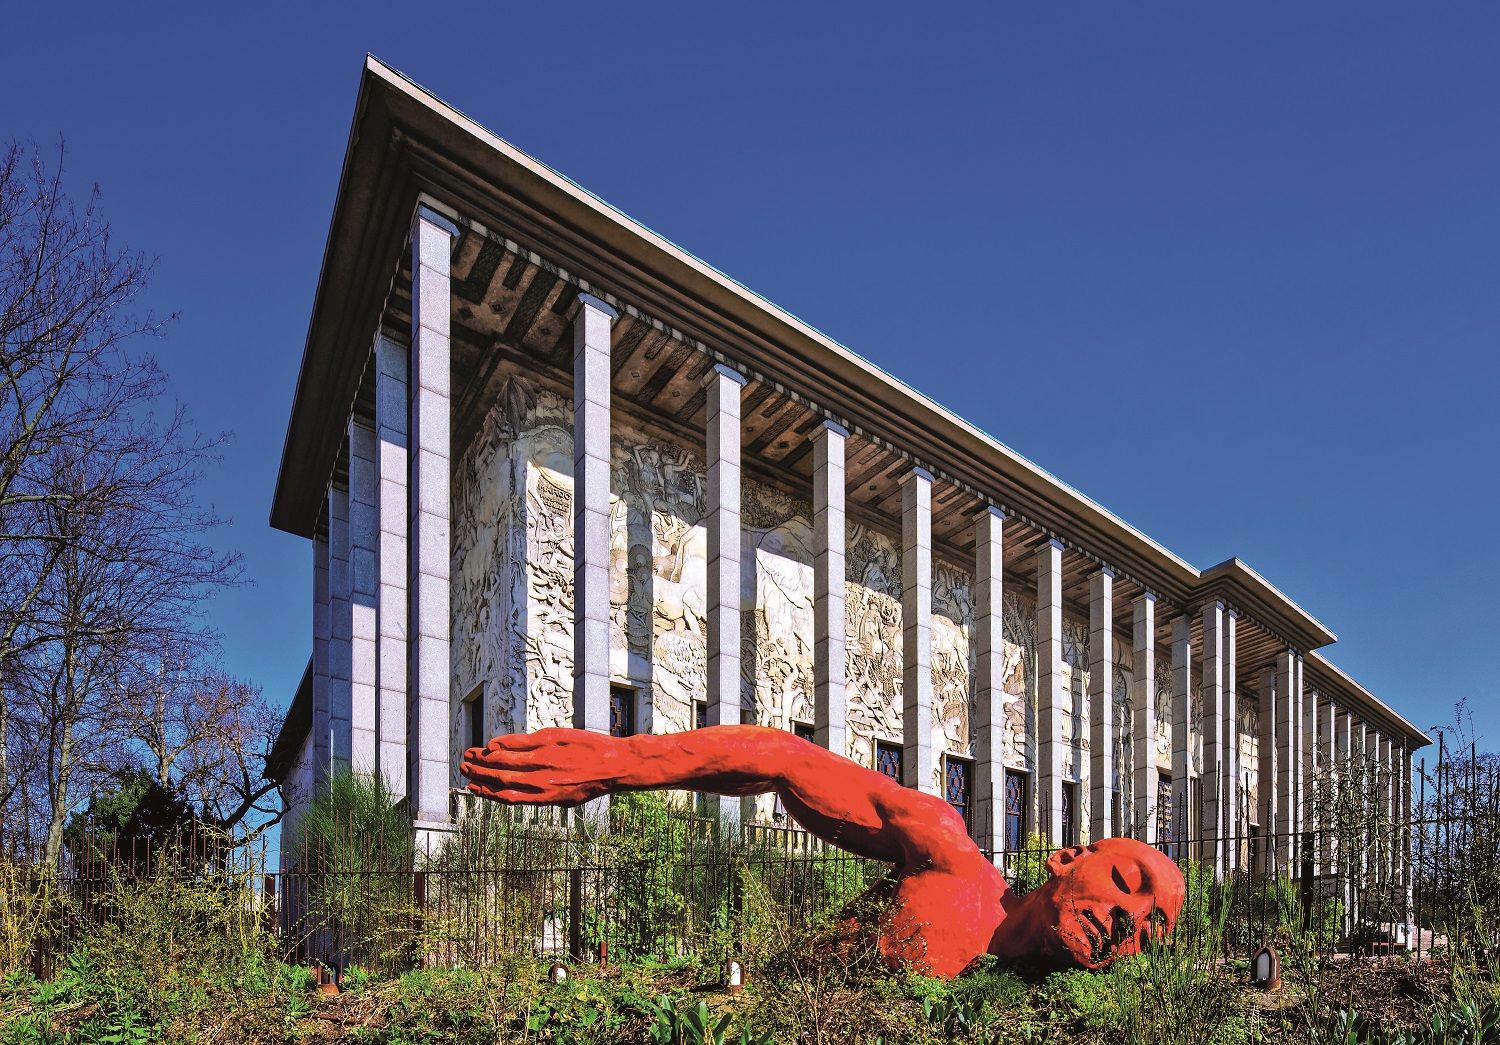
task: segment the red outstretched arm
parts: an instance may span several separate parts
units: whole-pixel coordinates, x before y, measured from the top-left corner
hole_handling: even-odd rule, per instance
[[[677,788],[731,795],[777,792],[789,814],[812,834],[858,855],[893,862],[901,872],[955,869],[986,861],[968,836],[961,818],[940,798],[900,786],[888,778],[780,730],[756,726],[716,726],[680,733],[619,738],[566,728],[497,737],[483,748],[468,749],[461,768],[475,794],[513,803],[575,805],[612,792]]]

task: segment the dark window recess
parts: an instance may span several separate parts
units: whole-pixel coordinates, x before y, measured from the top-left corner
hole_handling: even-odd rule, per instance
[[[625,737],[634,735],[636,731],[635,700],[635,691],[626,687],[610,687],[610,735],[616,737]]]
[[[708,709],[706,701],[695,701],[694,707],[695,719],[695,728],[701,729],[706,727],[708,723]]]
[[[961,817],[967,829],[972,833],[970,794],[971,794],[971,766],[968,762],[950,757],[946,759],[945,770],[945,798],[950,805]]]
[[[484,710],[483,691],[480,687],[466,702],[469,746],[481,748],[485,746],[489,739],[486,735]]]
[[[1007,851],[1016,851],[1022,848],[1026,838],[1027,778],[1024,774],[1008,770],[1005,775],[1005,788],[1006,818],[1005,827],[1006,839],[1005,843]]]
[[[900,784],[904,782],[903,771],[903,752],[901,746],[877,742],[875,756],[876,770]]]
[[[1069,782],[1063,782],[1061,792],[1061,846],[1077,846],[1076,815],[1076,805],[1077,785]]]
[[[1247,840],[1247,852],[1250,869],[1254,870],[1258,867],[1259,849],[1259,824],[1250,824],[1249,829],[1249,836]]]
[[[802,722],[794,722],[792,729],[793,734],[798,737],[809,742],[815,742],[815,728],[813,724]]]
[[[1175,842],[1176,812],[1171,777],[1164,773],[1159,775],[1157,799],[1158,842]]]

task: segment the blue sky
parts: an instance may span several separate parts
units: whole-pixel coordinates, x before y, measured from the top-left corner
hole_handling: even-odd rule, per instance
[[[252,586],[223,595],[210,609],[233,670],[286,701],[309,654],[310,548],[267,527],[267,513],[363,54],[372,52],[516,144],[1016,448],[1201,568],[1238,554],[1342,636],[1326,654],[1422,727],[1447,722],[1456,698],[1475,701],[1490,747],[1500,741],[1496,586],[1500,584],[1500,410],[1495,409],[1500,331],[1500,8],[1492,4],[1020,5],[515,5],[275,5],[153,14],[140,5],[23,5],[7,13],[0,43],[0,136],[67,141],[75,190],[98,181],[119,238],[159,258],[151,303],[182,316],[156,350],[200,424],[235,436],[205,495],[234,520],[216,539],[244,552]]]

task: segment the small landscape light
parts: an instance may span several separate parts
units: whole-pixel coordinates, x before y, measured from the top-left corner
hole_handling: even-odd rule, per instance
[[[744,979],[744,965],[738,958],[731,958],[726,962],[725,973],[726,991],[731,994],[737,994],[743,989]]]
[[[558,961],[554,961],[551,965],[549,970],[548,977],[549,981],[554,984],[562,984],[566,982],[568,978],[568,972],[566,966],[562,963]]]
[[[339,992],[339,987],[331,971],[324,964],[318,964],[314,969],[314,976],[316,992],[320,995],[327,996],[336,996]]]
[[[1251,959],[1250,968],[1251,985],[1267,991],[1279,989],[1281,981],[1279,956],[1272,946],[1265,944],[1255,952]]]

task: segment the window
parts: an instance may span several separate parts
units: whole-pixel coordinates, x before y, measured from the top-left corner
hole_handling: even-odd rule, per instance
[[[1158,782],[1157,803],[1158,842],[1175,842],[1175,805],[1170,774],[1160,773]]]
[[[708,723],[708,719],[707,715],[708,709],[706,701],[694,701],[694,722],[695,728],[702,729],[706,727]]]
[[[1077,790],[1077,783],[1063,782],[1061,790],[1061,837],[1060,846],[1073,846],[1078,844],[1076,808]]]
[[[903,769],[903,752],[900,746],[877,741],[875,755],[875,769],[900,784],[904,782]]]
[[[610,735],[616,737],[627,737],[636,734],[636,693],[632,688],[620,686],[612,686],[610,690]]]
[[[488,741],[484,712],[484,687],[481,683],[470,694],[463,703],[467,725],[468,747],[484,747]]]
[[[962,818],[967,830],[972,836],[971,803],[971,764],[965,760],[949,756],[945,760],[944,774],[945,784],[945,798],[950,805]]]
[[[1028,780],[1024,773],[1007,770],[1005,774],[1005,801],[1006,805],[1005,836],[1005,846],[1008,851],[1016,851],[1022,849],[1026,836],[1026,819]]]
[[[792,731],[794,735],[809,742],[815,742],[815,728],[813,724],[799,721],[794,721],[792,725]]]
[[[1259,854],[1260,850],[1258,837],[1260,828],[1258,824],[1253,823],[1249,825],[1249,835],[1247,842],[1248,866],[1252,871],[1258,869]]]

